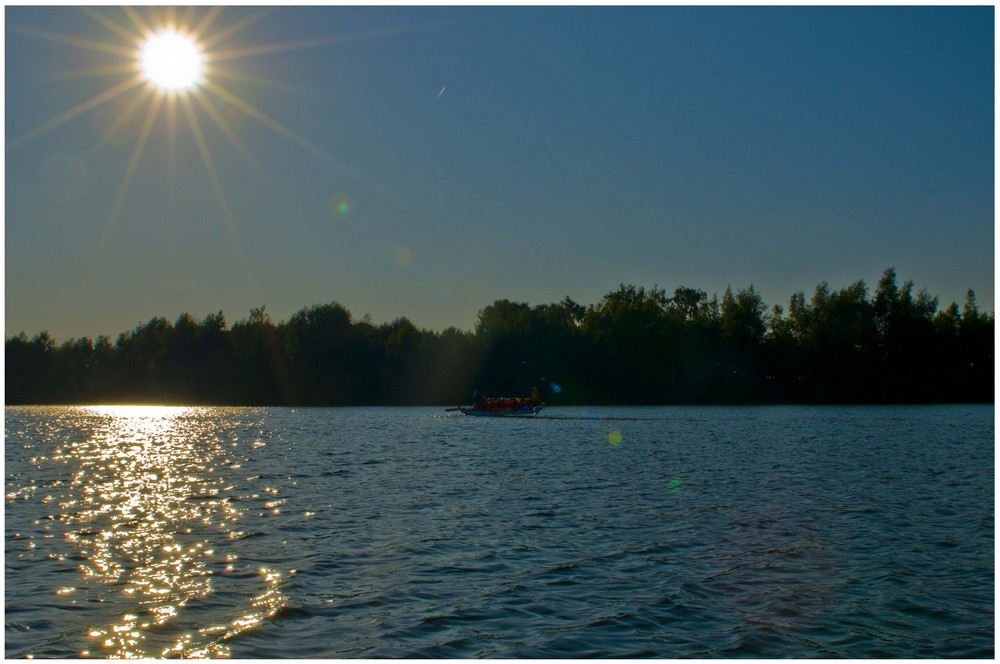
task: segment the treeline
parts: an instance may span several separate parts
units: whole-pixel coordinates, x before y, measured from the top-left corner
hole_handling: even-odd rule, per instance
[[[863,280],[837,291],[822,283],[808,299],[802,291],[791,296],[787,307],[768,307],[753,287],[709,298],[705,291],[682,287],[672,292],[625,285],[586,307],[571,300],[535,306],[500,299],[480,311],[474,331],[419,329],[405,318],[376,326],[368,318],[357,320],[337,302],[304,309],[276,324],[261,306],[229,328],[221,311],[198,321],[184,313],[173,323],[158,317],[116,338],[76,339],[57,345],[45,331],[30,339],[23,333],[5,340],[7,404],[88,403],[168,403],[238,405],[451,405],[469,403],[474,387],[488,395],[519,396],[538,386],[549,404],[993,402],[994,315],[980,312],[971,289],[961,309],[955,302],[941,310],[925,288],[915,293],[912,280],[899,285],[893,267],[884,273],[872,295]]]

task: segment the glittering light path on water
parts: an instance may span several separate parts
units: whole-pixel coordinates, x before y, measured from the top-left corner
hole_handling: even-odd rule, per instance
[[[46,488],[42,501],[51,504],[51,514],[36,522],[45,533],[42,538],[63,538],[73,553],[53,555],[78,561],[78,576],[56,591],[62,601],[79,608],[105,605],[104,622],[87,626],[80,655],[105,658],[192,657],[223,657],[231,654],[227,642],[242,632],[253,629],[286,604],[281,588],[282,573],[265,567],[259,568],[259,594],[234,607],[227,622],[210,621],[193,628],[187,614],[197,610],[235,568],[239,556],[230,545],[246,535],[238,529],[243,515],[236,494],[217,469],[240,467],[231,450],[237,445],[222,438],[216,424],[198,417],[196,408],[96,407],[86,410],[90,437],[61,442],[31,459],[36,466],[65,465],[64,480]],[[12,490],[8,481],[7,504],[38,497],[34,491]]]

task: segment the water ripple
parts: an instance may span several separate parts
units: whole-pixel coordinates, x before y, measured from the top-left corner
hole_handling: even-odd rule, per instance
[[[918,408],[700,408],[555,410],[553,420],[515,421],[442,417],[430,409],[7,408],[6,413],[6,653],[8,657],[436,657],[625,658],[749,657],[753,658],[993,657],[993,428],[991,407]]]

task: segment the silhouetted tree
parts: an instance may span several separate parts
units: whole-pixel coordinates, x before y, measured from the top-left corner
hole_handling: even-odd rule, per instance
[[[234,383],[237,387],[234,397],[240,403],[250,405],[287,404],[296,402],[277,329],[263,307],[252,308],[249,317],[234,324],[231,330]]]
[[[479,312],[476,327],[480,365],[475,377],[476,384],[486,391],[491,391],[498,395],[516,390],[523,390],[525,383],[530,382],[534,367],[529,367],[527,355],[531,348],[530,329],[531,308],[528,304],[512,302],[504,299],[496,301]]]
[[[979,311],[974,291],[970,289],[967,293],[959,326],[959,381],[966,388],[961,397],[965,400],[987,400],[992,401],[994,394],[994,355],[995,325],[994,314],[987,314]]]
[[[583,321],[582,330],[590,339],[596,379],[603,379],[599,393],[607,401],[629,403],[657,403],[669,389],[670,368],[668,364],[670,344],[666,322],[666,306],[668,301],[664,290],[656,287],[647,291],[645,288],[622,284],[617,291],[607,294],[599,303],[588,310]]]
[[[763,386],[762,348],[766,327],[765,316],[767,308],[759,294],[752,285],[734,294],[728,286],[721,302],[720,334],[723,343],[722,364],[722,387],[727,400],[758,399]]]

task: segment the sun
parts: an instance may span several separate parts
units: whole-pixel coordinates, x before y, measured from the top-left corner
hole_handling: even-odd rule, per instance
[[[179,91],[191,89],[201,83],[204,59],[197,44],[190,38],[172,30],[167,30],[150,36],[141,47],[140,63],[143,75],[158,88],[165,91]]]

